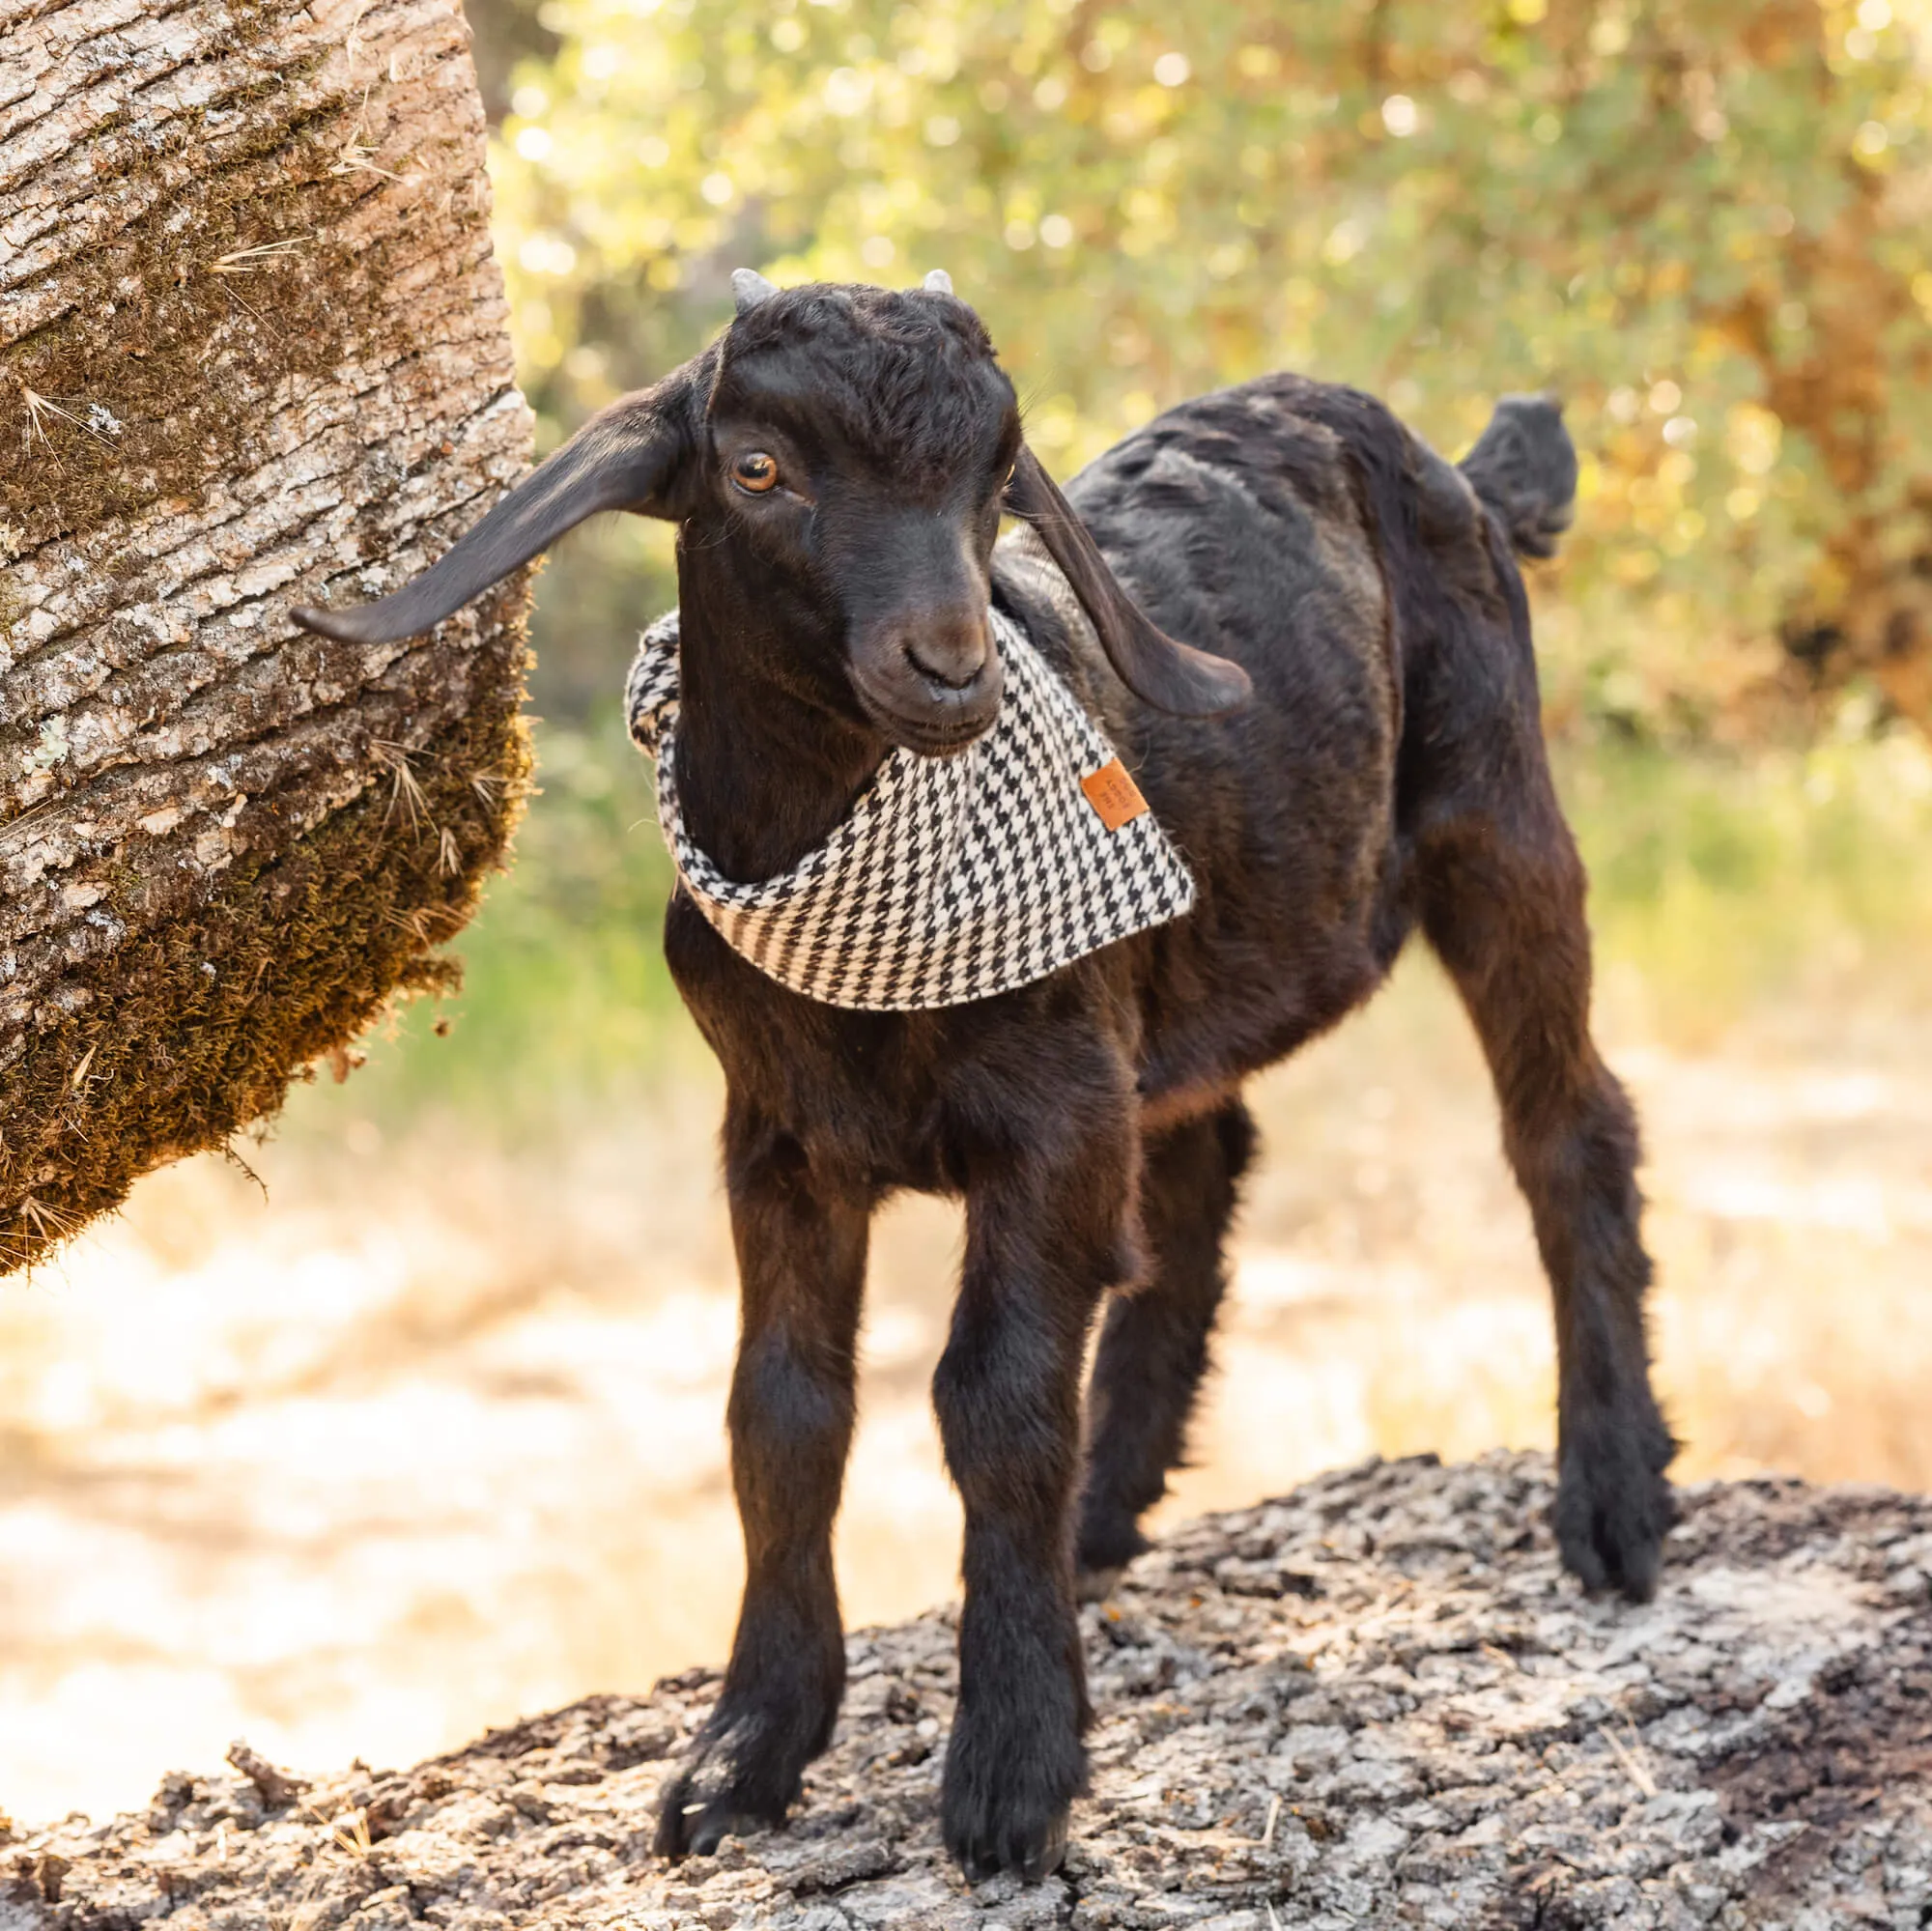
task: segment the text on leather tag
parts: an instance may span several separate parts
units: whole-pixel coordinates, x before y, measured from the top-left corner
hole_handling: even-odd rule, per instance
[[[1082,789],[1108,831],[1117,830],[1148,810],[1147,802],[1119,757],[1081,779]]]

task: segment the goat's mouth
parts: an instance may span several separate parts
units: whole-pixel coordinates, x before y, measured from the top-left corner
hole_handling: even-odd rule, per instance
[[[902,689],[881,690],[861,671],[853,678],[858,696],[872,724],[895,746],[927,757],[950,757],[965,751],[993,727],[1001,707],[1004,679],[996,664],[989,674],[967,689],[910,693]]]
[[[923,756],[948,757],[961,753],[987,732],[997,716],[997,701],[988,715],[979,719],[914,719],[888,712],[873,702],[866,705],[876,726],[894,745]]]

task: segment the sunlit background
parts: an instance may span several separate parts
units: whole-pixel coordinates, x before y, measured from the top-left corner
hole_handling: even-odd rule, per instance
[[[1535,592],[1558,776],[1593,871],[1601,1037],[1645,1116],[1661,1383],[1692,1476],[1760,1470],[1932,1485],[1932,23],[1923,5],[1815,1],[1199,0],[1185,9],[1063,0],[491,0],[474,8],[518,344],[547,446],[600,402],[691,354],[724,318],[729,269],[911,282],[940,265],[985,316],[1026,398],[1034,442],[1063,473],[1170,401],[1283,363],[1375,388],[1454,452],[1505,389],[1558,385],[1585,460],[1577,530]],[[352,1076],[300,1090],[272,1136],[143,1181],[126,1213],[0,1297],[0,1803],[22,1822],[142,1803],[166,1768],[213,1766],[236,1734],[296,1765],[408,1762],[521,1713],[724,1655],[740,1572],[721,1426],[736,1313],[712,1150],[720,1084],[669,989],[656,948],[668,870],[614,702],[635,630],[673,597],[662,531],[613,524],[568,548],[541,580],[535,690],[543,793],[475,927],[461,998],[397,1015]],[[1552,1375],[1547,1297],[1470,1033],[1438,973],[1415,956],[1373,1009],[1262,1084],[1267,1158],[1250,1193],[1218,1375],[1169,1515],[1253,1497],[1361,1454],[1549,1442]],[[890,1210],[875,1248],[864,1406],[838,1551],[849,1620],[896,1617],[952,1591],[959,1525],[925,1404],[959,1238],[952,1209],[911,1201]]]

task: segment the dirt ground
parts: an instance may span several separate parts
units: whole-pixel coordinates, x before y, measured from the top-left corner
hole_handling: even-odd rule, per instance
[[[0,1289],[0,1806],[26,1823],[144,1804],[166,1769],[213,1770],[235,1735],[298,1765],[408,1764],[521,1715],[723,1657],[740,1576],[721,1422],[735,1322],[725,1235],[710,1161],[718,1091],[696,1073],[631,1117],[601,1122],[539,1156],[510,1157],[456,1122],[386,1140],[348,1087],[305,1093],[283,1138],[248,1154],[263,1182],[209,1157],[143,1181],[127,1213],[31,1282]],[[1548,1444],[1552,1377],[1547,1299],[1468,1028],[1432,969],[1416,962],[1368,1013],[1259,1087],[1267,1154],[1244,1217],[1217,1378],[1165,1520],[1253,1500],[1366,1454]],[[1814,1011],[1802,1029],[1742,1024],[1699,1054],[1658,1048],[1613,980],[1604,990],[1604,1036],[1646,1120],[1660,1379],[1692,1476],[1776,1470],[1932,1489],[1932,1023]],[[952,1592],[959,1522],[926,1406],[959,1231],[951,1209],[910,1201],[889,1210],[876,1242],[863,1413],[838,1546],[848,1623],[902,1619]]]

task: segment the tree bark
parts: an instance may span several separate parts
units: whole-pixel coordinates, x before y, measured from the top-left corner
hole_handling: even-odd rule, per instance
[[[23,1931],[109,1931],[162,1918],[176,1931],[301,1923],[310,1931],[621,1926],[659,1931],[1339,1931],[1346,1926],[1541,1931],[1924,1925],[1932,1888],[1932,1502],[1874,1489],[1814,1490],[1788,1480],[1691,1488],[1657,1602],[1643,1608],[1587,1598],[1560,1569],[1544,1524],[1552,1495],[1547,1457],[1495,1455],[1460,1469],[1420,1459],[1326,1475],[1286,1498],[1183,1526],[1130,1568],[1115,1599],[1081,1612],[1094,1711],[1092,1796],[1076,1805],[1065,1872],[1031,1888],[1007,1876],[970,1889],[947,1860],[938,1833],[939,1778],[957,1686],[952,1611],[850,1636],[843,1717],[786,1830],[726,1840],[718,1856],[670,1867],[649,1855],[655,1799],[718,1695],[717,1673],[694,1669],[639,1698],[606,1695],[504,1729],[408,1773],[352,1770],[302,1785],[242,1749],[243,1775],[170,1773],[148,1812],[92,1830],[75,1821],[0,1846],[0,1921]]]
[[[354,1036],[397,988],[439,983],[453,968],[433,953],[467,919],[521,809],[528,763],[521,703],[527,585],[519,579],[420,640],[365,650],[297,631],[290,606],[381,594],[435,556],[527,462],[531,419],[514,384],[500,276],[491,252],[481,109],[457,0],[0,0],[0,1272],[118,1202],[140,1171],[225,1138],[280,1102],[292,1073]]]

